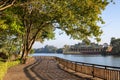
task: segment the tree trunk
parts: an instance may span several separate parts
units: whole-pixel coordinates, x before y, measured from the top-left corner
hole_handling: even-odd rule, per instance
[[[28,62],[26,62],[28,57],[28,53],[29,54],[31,49],[29,50],[24,50],[21,56],[21,63],[26,64]]]
[[[33,41],[32,39],[30,43],[29,41],[29,44],[28,44],[24,44],[22,53],[21,58],[21,63],[25,63],[24,64],[28,62],[26,62],[29,54],[35,41],[35,38]],[[28,43],[28,41],[28,40],[25,41]]]
[[[38,29],[33,35],[32,30],[32,24],[31,20],[30,23],[27,23],[26,19],[24,19],[24,16],[23,19],[24,20],[26,20],[22,23],[24,23],[25,29],[25,35],[21,38],[23,38],[23,50],[21,58],[22,63],[26,63],[26,62],[28,55],[30,52],[35,41],[37,36],[42,29],[45,25],[45,24],[49,24],[47,23],[43,23],[40,25],[40,29],[39,27]],[[30,35],[31,33],[32,35],[33,36]],[[29,25],[28,26],[28,24],[29,24]]]

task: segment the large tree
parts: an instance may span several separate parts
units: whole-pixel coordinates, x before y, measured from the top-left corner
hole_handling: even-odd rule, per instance
[[[29,2],[18,5],[12,7],[12,12],[18,16],[20,21],[22,22],[24,29],[24,33],[22,37],[23,41],[23,53],[22,58],[26,59],[26,57],[29,53],[33,44],[36,40],[43,41],[47,38],[50,39],[54,37],[54,30],[56,29],[60,29],[66,33],[68,35],[72,37],[70,38],[76,39],[80,39],[85,41],[88,42],[90,37],[94,38],[98,41],[101,39],[99,38],[102,33],[102,31],[100,27],[97,23],[99,22],[104,23],[104,22],[101,17],[101,14],[103,10],[104,10],[108,3],[108,1],[106,0],[29,0]]]

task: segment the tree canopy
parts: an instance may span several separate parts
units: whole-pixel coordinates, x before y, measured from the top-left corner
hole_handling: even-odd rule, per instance
[[[101,27],[97,25],[97,22],[99,22],[103,23],[103,21],[100,15],[101,13],[105,8],[108,3],[106,0],[75,0],[71,1],[67,0],[61,1],[63,0],[50,0],[52,1],[46,0],[39,0],[36,2],[30,2],[32,3],[28,4],[32,6],[28,9],[32,11],[34,10],[38,10],[38,14],[39,12],[41,22],[46,22],[51,24],[52,25],[57,23],[60,26],[54,26],[54,28],[57,28],[63,30],[61,31],[65,31],[66,34],[71,36],[72,38],[77,39],[88,40],[88,38],[94,36],[98,40],[99,37],[102,32],[100,28]]]
[[[13,6],[9,8],[2,12],[7,16],[6,18],[7,19],[1,18],[3,22],[0,22],[1,25],[2,23],[2,26],[0,26],[0,29],[4,29],[3,27],[9,26],[9,22],[7,18],[8,17],[9,19],[8,14],[12,17],[15,17],[15,21],[14,18],[13,19],[12,23],[13,27],[12,29],[13,29],[17,30],[17,34],[18,33],[22,31],[23,32],[22,36],[23,42],[23,53],[25,53],[25,55],[28,55],[34,42],[37,40],[41,41],[40,42],[44,41],[44,39],[53,39],[54,37],[54,33],[55,29],[60,29],[63,31],[72,38],[74,39],[78,39],[83,40],[87,42],[89,42],[89,38],[91,37],[96,39],[98,41],[100,40],[100,36],[102,33],[102,31],[100,27],[97,23],[100,22],[103,24],[104,22],[101,16],[102,12],[108,4],[109,2],[106,0],[27,0],[23,1],[21,0],[17,0],[18,3]]]

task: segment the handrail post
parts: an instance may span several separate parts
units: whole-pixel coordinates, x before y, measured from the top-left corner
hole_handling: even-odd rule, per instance
[[[65,61],[65,67],[67,70],[68,66],[67,68],[68,63],[69,62]]]
[[[94,79],[95,76],[94,71],[94,67],[95,67],[93,63],[92,68],[93,66],[93,70],[92,73]]]
[[[107,67],[105,65],[104,76],[104,80],[108,80],[106,78],[106,71]]]
[[[75,64],[75,68],[74,70],[76,73],[77,66],[77,62],[73,63]]]

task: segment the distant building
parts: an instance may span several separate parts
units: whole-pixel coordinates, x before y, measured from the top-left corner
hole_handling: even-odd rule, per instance
[[[83,43],[79,43],[71,46],[65,46],[63,52],[63,53],[68,54],[100,54],[103,50],[103,45],[99,45],[95,43],[90,43],[88,46],[85,42],[81,42]]]
[[[103,47],[108,47],[108,45],[109,44],[105,43],[104,42]]]

